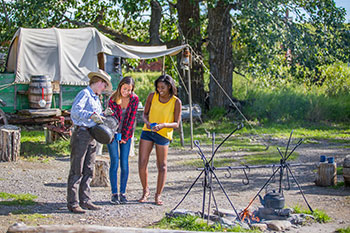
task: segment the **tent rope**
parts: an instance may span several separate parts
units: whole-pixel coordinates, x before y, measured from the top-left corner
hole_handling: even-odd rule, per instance
[[[0,85],[0,91],[9,87],[16,84],[15,83],[14,81],[13,83]]]
[[[175,64],[174,60],[173,59],[171,55],[170,57],[174,67],[176,68],[176,72],[177,72],[180,79],[187,94],[188,96],[189,94],[189,92],[184,82],[184,80],[183,80],[181,75],[176,65]]]
[[[194,54],[194,60],[195,60],[201,63],[205,70],[205,71],[209,73],[210,77],[212,77],[215,82],[219,87],[224,94],[226,96],[236,109],[243,118],[245,122],[247,122],[256,135],[262,139],[263,143],[266,147],[267,150],[269,146],[266,142],[265,144],[265,139],[264,139],[260,136],[259,135],[257,131],[253,126],[254,125],[250,124],[248,120],[231,98],[224,89],[215,77],[210,71],[209,69],[204,63],[200,56],[194,51],[192,47],[188,45],[191,50],[192,54]]]

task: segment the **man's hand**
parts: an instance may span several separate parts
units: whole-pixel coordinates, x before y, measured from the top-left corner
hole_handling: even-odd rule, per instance
[[[114,113],[112,109],[108,107],[108,108],[105,109],[104,114],[105,116],[109,116],[113,114]]]
[[[104,119],[106,119],[102,116],[101,116],[98,114],[94,112],[92,116],[91,117],[91,118],[94,122],[98,124],[102,124]]]

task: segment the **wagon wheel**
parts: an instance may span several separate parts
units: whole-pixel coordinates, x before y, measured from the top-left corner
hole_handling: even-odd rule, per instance
[[[8,123],[5,112],[4,113],[2,109],[0,109],[0,126],[8,124]]]

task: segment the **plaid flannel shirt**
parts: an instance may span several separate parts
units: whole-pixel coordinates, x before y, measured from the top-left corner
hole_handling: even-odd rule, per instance
[[[130,100],[128,105],[126,109],[125,118],[123,122],[122,128],[121,131],[122,136],[122,140],[126,141],[130,139],[132,137],[134,129],[134,126],[139,100],[138,96],[136,94],[132,93],[130,96]],[[114,100],[110,99],[109,102],[109,106],[113,111],[115,113],[111,114],[120,122],[122,111],[121,106],[117,104]]]

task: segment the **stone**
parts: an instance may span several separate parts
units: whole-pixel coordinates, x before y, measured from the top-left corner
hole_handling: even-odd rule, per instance
[[[235,212],[233,211],[235,210],[229,209],[223,209],[219,208],[218,210],[214,209],[214,214],[215,214],[222,217],[228,216],[237,217]]]
[[[251,228],[254,229],[256,229],[260,231],[264,231],[267,230],[267,224],[261,223],[253,223],[252,225],[251,223]]]
[[[269,228],[273,230],[279,231],[288,230],[292,225],[290,221],[282,220],[273,220],[269,221],[264,221],[264,223],[266,223],[268,227]]]
[[[169,217],[187,216],[188,215],[194,216],[198,216],[198,214],[188,210],[184,209],[175,209],[177,210],[173,210],[168,213],[165,214]]]
[[[306,220],[307,219],[300,214],[291,214],[291,215],[287,220],[291,222],[292,224],[297,225],[302,225]]]

